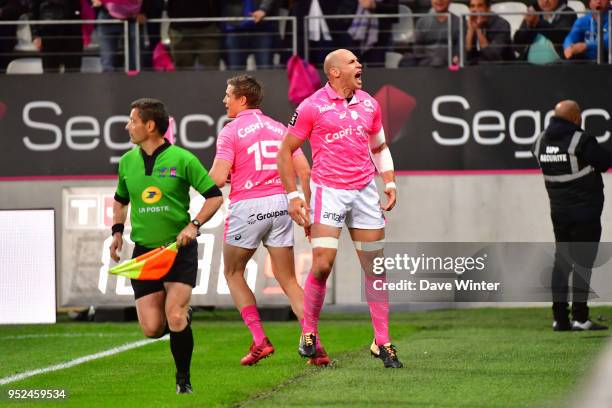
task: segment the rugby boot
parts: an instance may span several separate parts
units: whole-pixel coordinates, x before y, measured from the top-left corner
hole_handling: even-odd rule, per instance
[[[316,343],[317,341],[315,333],[305,333],[301,335],[298,349],[298,353],[303,357],[316,357]]]
[[[388,343],[382,346],[377,346],[374,342],[370,349],[370,351],[373,356],[382,360],[384,364],[385,368],[402,368],[403,364],[399,360],[397,356],[397,351],[395,346],[390,343]]]
[[[192,386],[190,382],[190,378],[189,374],[177,373],[176,376],[176,394],[192,394],[193,392]]]
[[[266,336],[260,345],[257,345],[253,342],[250,347],[249,351],[246,356],[240,360],[241,365],[254,365],[262,359],[268,357],[274,353],[274,348],[272,344]]]

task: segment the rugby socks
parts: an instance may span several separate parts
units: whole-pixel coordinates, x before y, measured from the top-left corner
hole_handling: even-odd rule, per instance
[[[365,293],[369,308],[375,336],[376,344],[380,346],[390,343],[388,324],[389,320],[389,310],[388,293],[386,290],[382,291],[378,291],[374,289],[374,282],[381,279],[384,283],[386,280],[384,275],[372,276],[365,275]]]
[[[326,279],[320,280],[314,277],[314,276],[311,270],[304,285],[304,320],[302,329],[302,333],[317,333],[318,329],[318,322],[321,310],[324,302],[326,291]]]
[[[245,324],[249,329],[253,337],[253,340],[256,345],[260,345],[266,336],[263,329],[258,311],[256,305],[249,305],[241,308],[241,315]]]
[[[191,327],[189,323],[183,331],[179,332],[170,331],[170,348],[175,361],[177,372],[184,375],[188,375],[190,371],[190,367],[194,344]]]

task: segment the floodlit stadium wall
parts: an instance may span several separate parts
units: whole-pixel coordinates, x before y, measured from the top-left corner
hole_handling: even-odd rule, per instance
[[[610,145],[611,77],[608,66],[573,66],[549,68],[520,66],[512,67],[473,67],[455,72],[444,69],[370,69],[364,72],[365,89],[376,97],[383,109],[383,120],[398,173],[399,204],[388,216],[387,242],[473,241],[478,242],[549,242],[553,240],[546,191],[528,147],[550,119],[555,102],[568,98],[576,99],[583,108],[584,127],[606,145]],[[215,149],[215,136],[227,121],[222,101],[229,72],[139,74],[0,76],[0,134],[2,138],[0,185],[0,209],[55,208],[56,215],[58,306],[132,305],[129,283],[106,275],[110,212],[118,157],[131,147],[125,128],[130,101],[146,95],[164,100],[177,123],[177,143],[196,153],[207,168],[211,165]],[[200,239],[200,278],[194,296],[194,305],[228,305],[232,303],[220,271],[222,226],[220,215],[209,223]],[[341,305],[361,302],[360,269],[347,233],[343,233],[335,275],[327,300]],[[259,71],[254,74],[265,84],[264,112],[282,122],[288,122],[294,108],[287,102],[287,83],[284,71]],[[263,304],[286,304],[270,274],[270,267],[262,250],[247,275]],[[301,237],[298,241],[298,272],[304,280],[310,264],[308,245]],[[602,241],[612,241],[612,214],[604,209]],[[605,175],[607,196],[612,190],[612,177]]]

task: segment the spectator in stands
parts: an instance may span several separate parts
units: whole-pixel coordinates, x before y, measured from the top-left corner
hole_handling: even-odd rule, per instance
[[[171,42],[171,49],[175,67],[179,69],[193,69],[196,63],[207,69],[219,69],[221,37],[218,23],[212,22],[199,22],[197,23],[171,23],[169,34]],[[216,0],[199,0],[195,2],[191,0],[168,0],[168,17],[173,18],[193,18],[220,17],[220,2]]]
[[[226,62],[229,69],[234,70],[245,69],[248,55],[252,52],[255,56],[257,68],[271,68],[273,64],[272,58],[276,32],[278,31],[278,25],[274,22],[264,18],[277,14],[278,0],[224,0],[221,13],[225,17],[252,17],[251,21],[224,23],[225,34]]]
[[[384,66],[385,58],[385,53],[390,50],[392,39],[392,24],[397,22],[398,18],[367,18],[369,14],[398,14],[398,0],[358,0],[358,6],[355,12],[358,15],[353,20],[348,30],[349,34],[356,43],[355,51],[362,64]]]
[[[291,16],[296,16],[298,20],[298,53],[312,63],[317,65],[321,65],[326,55],[331,51],[340,48],[352,48],[352,39],[348,33],[348,28],[352,23],[352,19],[329,19],[313,18],[308,20],[308,26],[306,31],[309,37],[309,52],[307,56],[302,48],[304,43],[303,35],[304,31],[305,16],[311,16],[309,17],[355,14],[358,4],[357,0],[288,0],[289,8]]]
[[[16,26],[10,25],[0,25],[0,71],[4,72],[8,64],[13,57],[13,51],[17,42],[16,35]],[[8,21],[17,20],[26,10],[22,5],[20,0],[0,0],[0,21]]]
[[[576,14],[559,14],[558,12],[574,12],[566,3],[559,0],[537,0],[537,2],[533,7],[529,7],[529,11],[526,15],[519,29],[514,35],[514,43],[516,48],[520,55],[520,59],[539,65],[553,63],[563,59],[563,41],[570,30],[576,18]],[[533,14],[536,12],[543,12],[546,14]]]
[[[400,64],[401,67],[412,66],[427,66],[440,67],[449,65],[448,56],[448,16],[443,13],[449,13],[449,7],[452,0],[431,0],[431,7],[434,14],[430,14],[419,19],[416,24],[414,43],[414,53],[403,58]],[[458,53],[459,51],[459,27],[460,23],[459,18],[455,14],[450,14],[452,53],[452,63],[456,65],[459,61]]]
[[[128,61],[130,70],[136,70],[136,63],[135,24],[146,24],[148,8],[152,5],[151,1],[135,0],[92,0],[92,6],[98,9],[97,19],[106,20],[129,20],[129,52]],[[124,64],[119,52],[120,47],[123,43],[124,26],[120,24],[101,24],[97,27],[100,49],[100,54],[102,67],[104,72],[111,72],[123,67]],[[141,61],[144,48],[144,30],[140,27],[140,39]]]
[[[469,15],[467,19],[467,27],[465,39],[465,44],[468,62],[474,64],[486,62],[496,62],[509,61],[513,59],[513,54],[511,46],[510,24],[500,16],[494,15]],[[470,0],[469,5],[470,13],[491,13],[491,0]]]
[[[41,50],[43,67],[46,72],[59,72],[62,64],[66,72],[80,72],[83,47],[82,29],[81,24],[68,24],[64,25],[52,24],[48,25],[40,24],[32,27],[33,41],[37,49]],[[81,0],[31,0],[32,20],[81,20]]]
[[[601,53],[603,62],[607,60],[608,49],[609,31],[608,12],[610,5],[609,0],[590,0],[589,7],[592,12],[577,19],[574,24],[570,32],[565,39],[563,46],[564,48],[564,54],[567,59],[576,59],[597,60],[598,42],[601,42]],[[601,19],[603,35],[598,36],[598,19]]]
[[[144,47],[141,51],[142,57],[141,65],[143,69],[153,69],[153,54],[157,44],[161,42],[161,23],[157,22],[154,23],[148,20],[154,19],[158,19],[162,17],[163,11],[167,0],[143,0],[142,13],[146,15],[146,23],[145,23],[148,42],[144,42]],[[197,2],[193,2],[194,4],[198,4],[203,0],[198,0]]]

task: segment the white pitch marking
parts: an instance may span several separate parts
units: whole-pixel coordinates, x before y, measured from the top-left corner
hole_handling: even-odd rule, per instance
[[[120,337],[132,335],[136,336],[136,335],[140,336],[140,333],[129,334],[123,333],[49,333],[47,334],[30,334],[7,336],[0,336],[0,340],[14,340],[29,339],[42,338],[65,337]]]
[[[68,368],[94,360],[120,353],[125,351],[143,346],[162,340],[168,340],[170,336],[166,335],[158,339],[147,339],[125,344],[121,346],[93,354],[77,358],[64,363],[28,371],[3,378],[0,378],[0,385],[4,385],[37,375],[60,370]]]

